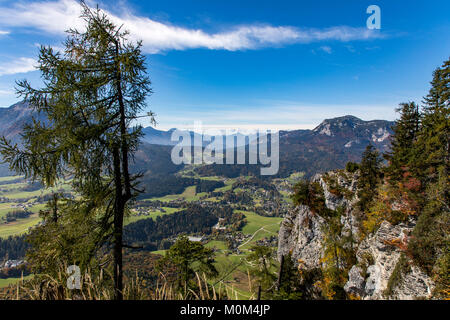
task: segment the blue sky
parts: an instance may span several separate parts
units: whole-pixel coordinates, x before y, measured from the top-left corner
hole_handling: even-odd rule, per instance
[[[395,119],[394,110],[398,103],[410,100],[420,101],[428,89],[432,71],[450,56],[450,1],[377,1],[373,0],[309,1],[241,1],[227,0],[139,1],[135,0],[117,1],[86,1],[93,6],[97,3],[117,21],[130,30],[132,39],[143,39],[154,94],[148,99],[148,109],[156,112],[159,129],[192,125],[194,121],[202,121],[205,127],[262,128],[293,129],[314,127],[324,119],[349,114],[365,119]],[[0,0],[0,106],[8,106],[18,101],[14,93],[14,80],[26,78],[36,85],[40,85],[39,72],[33,71],[39,43],[59,47],[65,36],[63,31],[70,26],[83,26],[78,18],[79,6],[75,0],[54,0],[10,1]],[[374,4],[381,8],[381,30],[367,30],[367,7]]]

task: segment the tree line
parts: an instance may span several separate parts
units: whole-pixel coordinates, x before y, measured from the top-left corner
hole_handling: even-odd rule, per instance
[[[26,252],[31,245],[25,241],[26,235],[22,235],[20,236],[11,236],[7,238],[0,238],[0,261],[24,259]]]
[[[179,194],[183,193],[186,187],[195,186],[197,193],[206,192],[210,192],[216,189],[224,186],[224,182],[220,181],[181,177],[174,175],[170,175],[148,176],[146,175],[142,177],[140,185],[143,189],[143,192],[139,195],[139,199],[143,199],[153,197],[160,197],[171,194]]]
[[[181,211],[168,215],[159,216],[154,220],[150,218],[137,221],[128,225],[124,229],[124,239],[128,245],[141,246],[147,250],[153,250],[160,249],[160,245],[162,240],[182,234],[189,234],[194,233],[207,234],[211,234],[211,229],[218,221],[218,217],[209,210],[197,205],[190,205],[189,207]]]

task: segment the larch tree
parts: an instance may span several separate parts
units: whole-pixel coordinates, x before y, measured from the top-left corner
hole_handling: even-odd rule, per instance
[[[146,70],[145,58],[141,51],[141,42],[134,43],[128,40],[128,33],[117,26],[99,9],[92,10],[81,0],[82,12],[81,18],[85,20],[86,28],[82,31],[69,29],[64,52],[56,52],[50,47],[41,47],[38,64],[44,85],[42,89],[35,89],[25,80],[17,83],[17,92],[39,113],[43,113],[48,120],[44,122],[34,120],[32,124],[25,126],[21,146],[13,145],[3,137],[0,142],[0,152],[12,170],[34,180],[40,181],[47,187],[53,187],[58,181],[69,178],[73,189],[79,196],[79,200],[71,200],[72,207],[92,216],[98,232],[96,248],[105,247],[112,248],[112,261],[115,299],[123,299],[123,278],[122,263],[124,215],[130,202],[141,192],[137,186],[140,174],[130,174],[130,162],[139,144],[141,128],[136,121],[146,105],[146,97],[151,93],[150,82]],[[63,214],[72,214],[70,210],[64,210]],[[148,115],[154,123],[153,112]]]

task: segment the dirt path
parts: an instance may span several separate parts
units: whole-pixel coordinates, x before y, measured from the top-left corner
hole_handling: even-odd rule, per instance
[[[251,241],[259,231],[267,231],[265,232],[276,234],[273,232],[269,231],[263,228],[270,226],[279,224],[277,223],[273,223],[275,224],[271,224],[263,226],[259,229],[255,231],[249,239],[244,243],[238,246],[238,248],[239,248],[245,245]]]

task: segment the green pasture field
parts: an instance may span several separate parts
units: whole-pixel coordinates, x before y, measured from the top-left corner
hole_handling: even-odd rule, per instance
[[[36,213],[25,219],[19,219],[16,221],[6,224],[0,224],[0,238],[6,238],[10,236],[19,235],[26,233],[29,229],[30,228],[34,226],[41,221],[41,218]]]
[[[27,275],[29,276],[24,276],[22,280],[22,278],[12,278],[0,279],[0,288],[6,287],[13,284],[17,284],[19,282],[23,280],[25,281],[27,280],[31,280],[33,277],[33,275]]]
[[[159,216],[161,216],[165,215],[172,214],[181,210],[182,210],[182,208],[178,208],[162,207],[166,212],[162,212],[158,210],[154,211],[150,211],[148,215],[143,215],[137,216],[139,215],[133,215],[133,214],[125,218],[125,225],[141,220],[150,218],[155,219]]]

